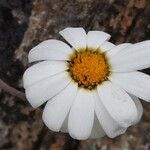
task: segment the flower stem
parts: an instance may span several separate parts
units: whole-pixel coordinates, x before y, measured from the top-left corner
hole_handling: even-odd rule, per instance
[[[1,89],[10,94],[14,96],[23,100],[26,100],[25,93],[22,92],[14,88],[7,84],[1,79],[0,80],[0,89]]]

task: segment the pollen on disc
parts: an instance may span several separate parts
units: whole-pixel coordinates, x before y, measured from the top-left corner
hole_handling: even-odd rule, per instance
[[[79,86],[86,88],[91,89],[95,88],[97,85],[101,83],[105,80],[107,80],[107,77],[109,73],[109,66],[106,59],[104,54],[100,53],[99,51],[85,50],[74,53],[71,57],[71,59],[69,63],[69,72],[72,78],[77,82]]]

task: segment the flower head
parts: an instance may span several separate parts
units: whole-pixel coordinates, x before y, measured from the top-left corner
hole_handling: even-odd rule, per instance
[[[43,120],[47,127],[54,131],[70,132],[69,133],[72,137],[76,139],[82,140],[90,138],[96,138],[103,137],[105,134],[112,138],[124,133],[128,127],[138,122],[142,115],[143,109],[138,97],[147,101],[150,101],[150,77],[142,72],[136,71],[150,67],[150,62],[149,58],[150,52],[150,41],[144,41],[136,44],[126,43],[118,45],[117,46],[109,42],[110,35],[101,31],[89,31],[87,34],[83,28],[67,28],[59,32],[72,47],[61,41],[52,39],[44,41],[32,49],[29,53],[29,62],[41,61],[28,68],[25,72],[23,77],[23,81],[27,99],[34,108],[38,107],[47,101],[48,101],[44,109],[43,116]]]

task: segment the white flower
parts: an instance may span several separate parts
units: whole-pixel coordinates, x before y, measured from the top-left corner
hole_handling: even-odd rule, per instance
[[[42,61],[28,68],[24,74],[23,79],[26,96],[31,105],[35,108],[41,105],[45,102],[48,101],[43,113],[43,120],[47,127],[54,131],[70,132],[69,133],[72,137],[76,139],[82,140],[90,138],[98,138],[106,135],[112,138],[124,133],[128,127],[138,122],[142,115],[143,109],[138,97],[147,101],[150,101],[150,77],[136,70],[139,70],[150,67],[150,41],[144,41],[136,44],[126,43],[118,45],[117,46],[109,42],[110,35],[104,32],[98,31],[89,31],[87,34],[83,28],[67,28],[59,32],[72,47],[61,41],[52,39],[42,42],[31,50],[28,57],[30,62]]]

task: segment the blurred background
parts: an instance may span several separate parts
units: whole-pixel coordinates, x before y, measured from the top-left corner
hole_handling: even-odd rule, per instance
[[[111,42],[118,44],[124,42],[130,42],[135,43],[143,40],[150,39],[150,0],[0,0],[0,77],[4,82],[20,91],[24,92],[22,85],[22,77],[23,73],[28,66],[27,59],[27,55],[30,49],[41,41],[51,38],[61,39],[60,35],[58,35],[58,32],[68,26],[83,26],[87,31],[92,30],[100,30],[105,31],[112,35]],[[128,129],[126,133],[114,139],[111,139],[106,137],[94,140],[78,141],[73,139],[66,134],[50,132],[42,122],[41,118],[43,106],[35,110],[33,110],[29,103],[22,98],[18,98],[12,95],[14,91],[9,87],[7,87],[4,83],[0,82],[0,150],[150,150],[150,103],[142,102],[144,107],[144,114],[140,123]],[[150,75],[150,69],[142,71]]]

